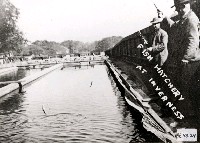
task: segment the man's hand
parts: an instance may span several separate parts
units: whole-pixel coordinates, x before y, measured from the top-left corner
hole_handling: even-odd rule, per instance
[[[150,48],[147,48],[147,51],[151,52],[152,51],[152,47],[148,47]]]
[[[190,61],[183,59],[182,62],[184,63],[188,63]]]
[[[181,64],[185,66],[189,63],[189,61],[184,59],[180,62],[183,62]]]

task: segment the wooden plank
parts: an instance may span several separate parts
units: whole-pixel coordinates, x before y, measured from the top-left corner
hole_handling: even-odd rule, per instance
[[[5,84],[18,83],[24,82],[22,81],[24,80],[19,80],[17,81],[8,81],[0,82],[0,85]]]

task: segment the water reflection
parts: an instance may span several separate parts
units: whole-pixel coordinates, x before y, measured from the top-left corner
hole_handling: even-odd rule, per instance
[[[137,111],[128,105],[124,98],[123,97],[123,92],[121,93],[116,84],[114,80],[110,74],[109,75],[109,70],[107,70],[109,78],[110,78],[111,83],[113,87],[113,90],[118,99],[117,102],[117,106],[119,109],[119,111],[122,116],[122,125],[124,125],[124,131],[126,132],[127,136],[128,139],[129,137],[130,143],[139,142],[160,142],[160,141],[155,135],[151,133],[146,131],[143,127],[143,125],[141,121],[142,119],[142,115]]]
[[[1,119],[0,126],[0,142],[18,142],[14,140],[17,135],[18,137],[18,133],[22,132],[22,126],[26,123],[26,119],[23,117],[27,116],[22,113],[26,110],[23,107],[24,98],[25,98],[22,94],[18,94],[14,93],[13,95],[7,95],[7,96],[0,99],[0,121]]]
[[[12,113],[16,111],[18,111],[18,109],[22,107],[20,107],[21,104],[24,100],[24,96],[20,94],[15,94],[14,96],[12,95],[9,96],[8,94],[5,98],[1,98],[0,103],[0,115],[8,114]]]
[[[147,134],[142,127],[137,112],[133,112],[125,102],[123,97],[112,79],[107,76],[106,68],[103,64],[98,66],[90,67],[84,66],[80,68],[70,67],[55,71],[35,82],[32,85],[25,88],[26,92],[24,95],[14,93],[4,98],[0,103],[0,117],[1,121],[0,126],[0,142],[80,142],[92,142],[96,143],[109,142],[117,143],[136,142],[151,141],[148,139],[151,134]]]

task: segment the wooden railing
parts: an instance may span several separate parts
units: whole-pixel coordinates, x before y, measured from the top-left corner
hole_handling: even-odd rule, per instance
[[[19,93],[23,93],[24,91],[23,92],[23,88],[22,84],[23,80],[19,80],[17,81],[8,81],[0,82],[0,85],[2,85],[14,83],[18,83],[19,87]]]

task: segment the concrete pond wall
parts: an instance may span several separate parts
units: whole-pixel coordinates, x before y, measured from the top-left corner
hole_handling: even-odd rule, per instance
[[[57,69],[62,67],[64,65],[62,64],[58,64],[56,65],[55,65],[49,68],[45,69],[42,71],[26,77],[18,81],[22,82],[21,83],[23,87],[24,86],[40,78],[53,71]],[[8,94],[18,89],[19,89],[19,84],[17,83],[10,83],[12,84],[8,84],[8,85],[1,88],[0,89],[0,98],[7,94]]]

